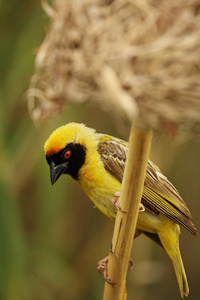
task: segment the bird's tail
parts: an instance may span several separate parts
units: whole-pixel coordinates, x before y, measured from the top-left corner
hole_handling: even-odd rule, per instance
[[[173,264],[178,283],[181,296],[183,298],[189,294],[189,288],[185,271],[179,247],[179,239],[180,229],[179,225],[176,224],[169,219],[165,221],[168,223],[169,220],[170,226],[166,226],[164,231],[159,233],[159,237],[162,244],[165,250],[171,259]]]
[[[183,298],[189,294],[189,288],[186,275],[184,268],[184,267],[181,256],[179,249],[178,248],[177,254],[172,260],[174,268],[178,282],[179,287],[181,296]]]

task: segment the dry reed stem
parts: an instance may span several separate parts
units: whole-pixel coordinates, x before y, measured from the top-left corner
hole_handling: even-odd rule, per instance
[[[142,129],[132,124],[129,141],[129,150],[122,186],[120,201],[121,209],[128,213],[124,213],[120,211],[117,212],[112,242],[112,250],[109,254],[108,269],[108,276],[111,281],[115,283],[113,286],[105,281],[104,300],[122,300],[126,299],[125,293],[126,289],[126,278],[132,246],[134,236],[137,222],[139,207],[142,195],[146,171],[147,161],[149,157],[150,147],[151,147],[152,131]]]

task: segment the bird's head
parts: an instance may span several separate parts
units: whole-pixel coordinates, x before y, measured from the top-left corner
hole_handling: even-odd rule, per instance
[[[50,167],[50,171],[51,183],[54,184],[62,174],[67,174],[71,175],[74,179],[78,180],[79,172],[81,168],[86,162],[87,157],[87,153],[89,149],[94,148],[95,144],[95,132],[92,128],[87,128],[84,124],[74,123],[70,123],[56,129],[50,136],[47,140],[44,146],[45,154],[48,163]]]

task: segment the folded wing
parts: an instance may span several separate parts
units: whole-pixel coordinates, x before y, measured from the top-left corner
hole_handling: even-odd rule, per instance
[[[176,189],[169,181],[161,172],[157,166],[150,161],[148,161],[145,180],[143,193],[142,198],[142,202],[148,210],[149,210],[153,213],[161,213],[163,214],[176,223],[184,227],[190,232],[195,235],[197,235],[197,231],[191,219],[191,214],[188,208]],[[98,151],[104,164],[105,169],[111,174],[120,182],[122,182],[128,149],[128,143],[110,136],[102,136],[98,147]]]

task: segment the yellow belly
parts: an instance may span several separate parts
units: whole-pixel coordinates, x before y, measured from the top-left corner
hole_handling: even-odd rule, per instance
[[[105,172],[102,174],[99,173],[94,185],[94,180],[85,180],[85,176],[83,180],[79,181],[80,186],[86,194],[93,202],[98,209],[103,213],[110,218],[114,220],[116,216],[117,211],[110,200],[114,197],[115,192],[121,191],[121,183],[114,178],[113,176],[106,172],[106,177]],[[139,212],[137,227],[138,229],[152,233],[159,233],[161,226],[161,221],[159,215],[155,215],[146,210],[143,212]]]

